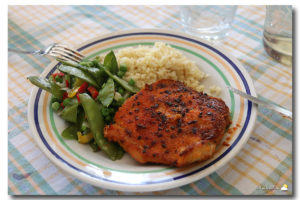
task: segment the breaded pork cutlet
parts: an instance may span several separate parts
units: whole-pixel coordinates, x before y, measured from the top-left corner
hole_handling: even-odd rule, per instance
[[[211,97],[202,92],[198,92],[184,85],[182,82],[170,80],[161,80],[146,87],[136,94],[128,99],[119,109],[114,118],[115,124],[109,125],[105,127],[105,137],[112,141],[118,142],[135,160],[141,163],[156,163],[180,167],[198,161],[202,161],[208,159],[213,156],[217,146],[221,141],[225,133],[226,129],[231,123],[229,110],[224,101],[219,98]]]

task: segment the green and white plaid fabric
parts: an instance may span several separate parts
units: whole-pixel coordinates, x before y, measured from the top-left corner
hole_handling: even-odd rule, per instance
[[[27,75],[38,74],[52,61],[45,57],[36,57],[29,55],[20,55],[9,53],[8,58],[8,179],[8,191],[10,195],[151,195],[269,195],[273,194],[284,195],[289,195],[293,194],[292,165],[293,160],[292,151],[292,122],[267,109],[259,108],[257,120],[254,130],[249,140],[242,150],[227,164],[212,174],[198,181],[181,187],[163,191],[142,193],[119,192],[95,187],[70,176],[59,169],[47,159],[34,142],[27,119],[27,108],[30,92],[33,86],[26,80]],[[86,40],[103,34],[120,30],[136,28],[162,28],[183,31],[179,23],[179,6],[36,6],[8,6],[8,44],[9,48],[28,49],[40,49],[54,42],[60,42],[76,45]],[[262,45],[262,34],[265,15],[265,6],[239,6],[229,35],[220,45],[240,61],[249,73],[253,80],[259,97],[280,105],[292,110],[292,69],[276,62],[267,55]],[[288,186],[288,190],[284,191],[280,190],[284,183]]]

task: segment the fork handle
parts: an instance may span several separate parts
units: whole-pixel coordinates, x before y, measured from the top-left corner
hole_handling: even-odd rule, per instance
[[[8,51],[11,52],[17,53],[30,54],[38,54],[41,52],[39,50],[35,51],[21,50],[16,49],[8,48]]]

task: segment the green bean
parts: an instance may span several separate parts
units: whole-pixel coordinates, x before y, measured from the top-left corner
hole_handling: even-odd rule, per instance
[[[115,74],[113,75],[117,74],[118,70],[118,65],[115,55],[113,51],[111,51],[105,56],[104,61],[104,67],[108,70],[113,74]]]
[[[105,137],[104,139],[104,122],[101,113],[100,108],[101,110],[101,105],[97,104],[88,94],[82,93],[83,94],[79,94],[80,101],[84,109],[89,125],[94,137],[94,139],[101,150],[107,154],[107,155],[110,159],[115,160],[119,159],[123,156],[124,152],[122,148],[116,143],[109,142]]]
[[[100,86],[104,83],[107,78],[107,76],[103,69],[101,68],[91,67],[89,68],[82,66],[79,65],[76,67],[87,72],[91,74],[95,79],[99,85]]]
[[[77,140],[77,132],[78,130],[76,126],[72,125],[63,130],[62,134],[61,132],[62,137],[66,138],[67,139],[73,139]]]
[[[30,76],[26,78],[32,83],[32,84],[37,86],[38,87],[51,93],[51,85],[48,80],[48,79],[35,76]]]
[[[114,80],[119,84],[125,89],[130,92],[135,93],[136,93],[140,90],[137,87],[129,85],[128,82],[122,79],[115,75],[114,75],[109,71],[105,68],[103,68],[105,72],[108,76]]]
[[[75,67],[70,66],[60,65],[58,68],[59,70],[63,72],[77,77],[87,82],[95,87],[99,89],[99,85],[98,84],[94,79],[95,78],[88,73],[83,71],[82,70]]]
[[[112,103],[114,96],[115,89],[114,84],[113,78],[112,80],[110,77],[104,86],[100,91],[98,97],[98,98],[105,107],[107,107]]]
[[[58,61],[67,66],[70,66],[75,67],[88,73],[92,75],[95,80],[96,80],[98,85],[100,86],[104,83],[107,78],[107,76],[106,74],[100,65],[99,63],[97,66],[98,67],[89,67],[78,64],[67,62],[62,60],[58,60]]]
[[[61,114],[61,117],[65,120],[69,122],[76,123],[77,121],[78,104],[79,103],[75,103],[75,104],[67,106],[64,108]]]
[[[56,98],[61,100],[64,93],[64,92],[59,85],[58,85],[51,79],[52,77],[52,75],[49,79],[49,80],[45,78],[41,78],[36,76],[30,76],[26,78],[34,85],[46,91],[51,93]]]
[[[103,72],[113,79],[114,80],[119,84],[125,89],[130,92],[135,93],[139,91],[139,89],[137,87],[129,85],[128,82],[127,82],[119,77],[111,73],[110,70],[107,69],[107,67],[102,67],[100,66],[99,70],[96,68],[89,68],[75,64],[59,60],[62,64],[66,65],[76,67],[82,70],[93,70],[88,72],[90,72],[92,75],[94,73],[97,74],[102,77],[103,77]]]
[[[62,100],[63,95],[65,91],[57,84],[56,83],[53,79],[52,75],[49,79],[48,79],[51,86],[50,93],[52,93],[53,96],[57,98]]]
[[[76,67],[78,64],[74,62],[64,61],[66,60],[57,59],[57,61],[64,65],[74,67]]]
[[[93,63],[89,61],[84,61],[80,62],[80,65],[88,67],[92,67],[93,65]]]
[[[83,109],[79,104],[77,112],[77,118],[76,125],[79,131],[80,130],[81,130],[82,125],[83,126],[85,118],[85,114]]]

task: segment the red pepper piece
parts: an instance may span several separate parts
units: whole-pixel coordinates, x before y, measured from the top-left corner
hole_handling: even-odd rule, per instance
[[[66,85],[67,89],[69,86],[69,81],[67,80],[65,80]]]
[[[86,82],[84,82],[80,87],[78,90],[78,93],[84,93],[88,87],[88,83]]]
[[[99,93],[96,88],[95,88],[92,86],[88,87],[87,89],[90,93],[93,99],[96,99]]]
[[[63,109],[65,107],[62,101],[60,105]]]
[[[61,76],[62,78],[65,74],[62,72],[58,72],[53,74],[52,75],[55,80],[56,75],[57,76]]]
[[[63,100],[67,98],[68,97],[68,93],[66,92],[64,92],[63,96]]]

